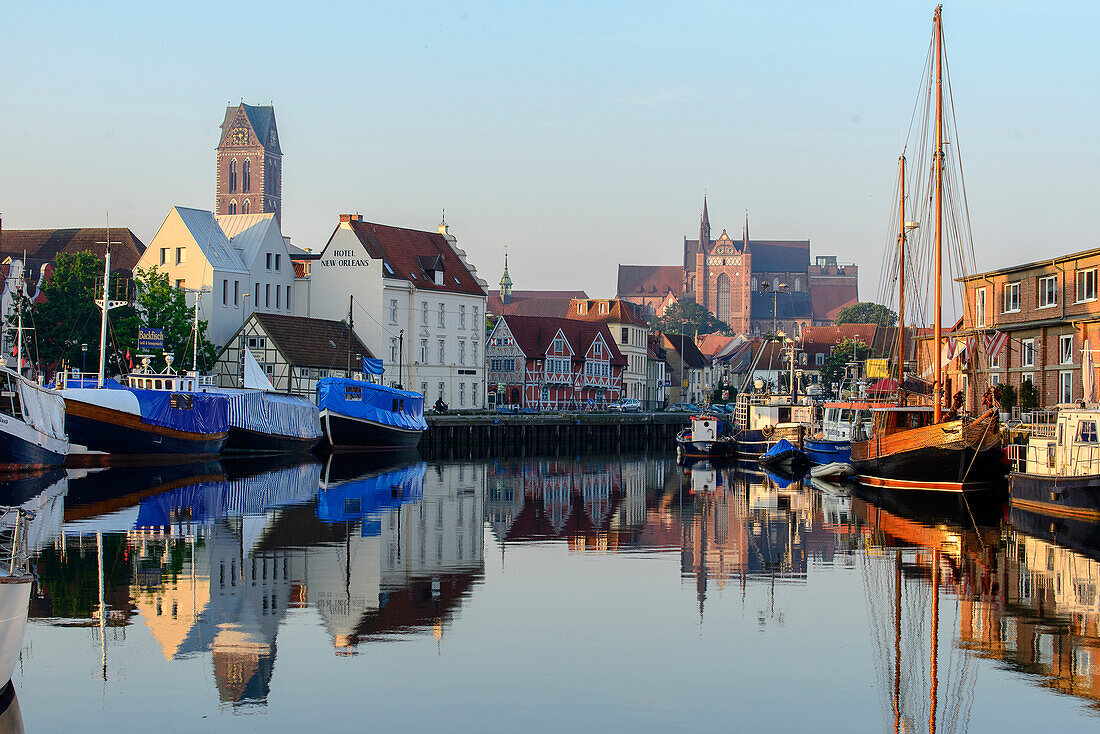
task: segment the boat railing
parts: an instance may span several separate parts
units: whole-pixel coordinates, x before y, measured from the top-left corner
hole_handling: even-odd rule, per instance
[[[7,575],[12,576],[25,574],[29,565],[28,522],[36,517],[34,512],[17,506],[0,506],[0,554],[0,558],[8,564]]]
[[[1005,447],[1005,454],[1012,471],[1019,473],[1038,473],[1056,476],[1078,476],[1100,474],[1100,444],[1089,442],[1074,442],[1067,446],[1060,447],[1052,441],[1045,445],[1025,444],[1012,444]]]

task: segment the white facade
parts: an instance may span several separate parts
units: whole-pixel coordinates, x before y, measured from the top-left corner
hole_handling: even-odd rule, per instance
[[[487,299],[481,282],[482,294],[439,289],[437,277],[449,286],[454,275],[442,272],[438,276],[422,271],[412,279],[397,276],[384,257],[373,257],[345,217],[318,258],[310,262],[309,317],[346,320],[349,309],[349,295],[355,300],[352,309],[355,330],[372,354],[383,360],[387,384],[401,383],[405,389],[423,393],[428,404],[441,397],[453,409],[477,409],[486,407],[485,360],[485,316]],[[439,230],[471,275],[476,275],[444,225]]]
[[[210,212],[174,206],[137,264],[136,269],[155,268],[167,274],[170,282],[178,287],[200,292],[200,318],[208,322],[207,338],[220,350],[253,310],[294,316],[298,299],[305,295],[296,292],[293,263],[274,214],[225,215],[216,217]]]

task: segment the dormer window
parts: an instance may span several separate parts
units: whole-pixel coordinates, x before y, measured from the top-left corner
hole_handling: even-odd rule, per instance
[[[418,256],[418,261],[428,281],[440,286],[445,285],[443,260],[441,256],[437,255],[435,256]]]
[[[440,285],[444,285],[443,277],[443,273],[440,269],[434,272],[434,280],[435,284]]]
[[[588,310],[588,304],[583,302],[577,304],[577,310],[578,314],[586,314]]]

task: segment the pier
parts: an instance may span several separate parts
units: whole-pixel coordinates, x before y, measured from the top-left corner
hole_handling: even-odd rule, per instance
[[[651,413],[629,414],[597,413],[555,413],[551,414],[498,414],[426,416],[428,427],[421,440],[419,450],[426,457],[451,458],[502,455],[525,455],[530,452],[566,454],[664,448],[671,452],[676,434],[689,423],[689,413]]]

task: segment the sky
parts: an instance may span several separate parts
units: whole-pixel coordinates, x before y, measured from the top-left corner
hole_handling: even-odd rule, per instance
[[[810,239],[812,255],[831,254],[860,266],[860,299],[875,300],[894,199],[893,182],[929,42],[933,4],[909,2],[780,2],[316,3],[0,3],[0,211],[5,229],[102,226],[106,215],[148,243],[173,205],[213,209],[215,149],[227,103],[274,104],[284,157],[283,231],[300,247],[321,248],[345,211],[375,222],[434,230],[442,213],[480,276],[494,285],[500,278],[506,246],[515,289],[584,289],[593,297],[614,296],[617,264],[676,264],[684,236],[696,236],[705,191],[714,235],[740,236],[747,209],[753,238]],[[954,2],[943,11],[977,267],[988,269],[1097,246],[1088,218],[1096,193],[1099,48],[1094,36],[1100,5]]]

